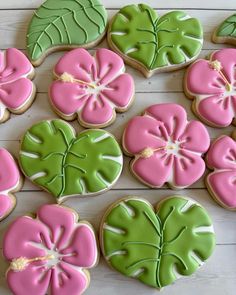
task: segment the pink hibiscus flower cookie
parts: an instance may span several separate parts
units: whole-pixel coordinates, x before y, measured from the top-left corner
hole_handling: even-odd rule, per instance
[[[98,49],[93,58],[86,49],[79,48],[66,53],[59,61],[54,70],[54,74],[57,80],[52,83],[50,90],[50,95],[51,103],[56,113],[66,120],[74,120],[77,116],[81,125],[85,127],[105,127],[111,124],[115,120],[116,112],[124,112],[129,108],[133,100],[134,94],[134,82],[132,76],[125,73],[125,68],[123,60],[115,53],[105,48]]]
[[[5,235],[3,243],[3,253],[5,257],[10,263],[10,265],[6,275],[8,284],[13,293],[19,295],[42,295],[46,294],[59,295],[78,295],[83,293],[89,285],[89,274],[86,269],[94,267],[98,261],[98,254],[96,238],[91,225],[86,222],[78,222],[78,216],[76,212],[69,208],[56,205],[43,205],[37,212],[37,217],[33,218],[29,216],[18,217],[10,226]]]
[[[0,168],[1,166],[0,173],[0,221],[7,217],[12,211],[16,205],[16,201],[15,197],[12,193],[19,191],[23,183],[18,167],[14,159],[8,151],[2,148],[0,148]]]
[[[213,170],[206,178],[206,184],[209,191],[213,198],[223,207],[230,210],[236,210],[236,181],[235,183],[236,175],[236,132],[233,132],[232,138],[225,135],[221,136],[214,141],[211,146],[207,154],[206,161],[209,168]]]
[[[194,99],[193,105],[193,109],[200,119],[209,125],[215,127],[224,127],[228,126],[232,123],[235,124],[236,110],[236,77],[235,73],[236,63],[236,49],[230,48],[225,48],[214,52],[211,56],[209,60],[202,59],[198,60],[189,67],[186,73],[185,80],[185,89],[186,95],[193,99]]]
[[[123,135],[123,143],[124,151],[130,156],[135,157],[131,163],[131,170],[138,179],[150,187],[157,188],[161,187],[167,182],[171,188],[178,189],[188,187],[198,180],[203,174],[205,170],[205,163],[201,157],[209,149],[210,139],[207,130],[201,122],[197,121],[187,121],[187,114],[183,107],[177,104],[168,103],[154,105],[146,109],[143,115],[134,117],[128,124]]]
[[[34,99],[36,92],[35,87],[32,81],[34,74],[34,69],[33,67],[25,55],[20,51],[14,48],[10,48],[4,51],[0,51],[0,123],[7,121],[10,117],[10,113],[20,114],[27,110],[31,105]]]

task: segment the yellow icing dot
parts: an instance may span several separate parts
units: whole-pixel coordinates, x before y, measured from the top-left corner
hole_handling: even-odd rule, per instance
[[[209,62],[209,63],[212,68],[217,71],[220,72],[222,68],[220,61],[216,60],[212,61]]]
[[[154,154],[154,150],[152,148],[148,147],[149,148],[145,148],[141,153],[141,157],[145,158],[149,158]]]

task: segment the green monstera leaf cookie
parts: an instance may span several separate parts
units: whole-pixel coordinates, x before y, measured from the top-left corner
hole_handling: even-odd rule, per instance
[[[104,7],[99,0],[47,0],[35,11],[28,29],[27,38],[27,51],[33,65],[37,66],[41,64],[46,56],[51,52],[62,49],[77,47],[89,48],[99,43],[104,36],[106,32],[108,16]]]
[[[115,15],[110,24],[108,34],[108,42],[112,49],[120,54],[126,61],[126,62],[140,70],[147,78],[157,72],[173,70],[187,65],[197,58],[201,50],[203,42],[203,33],[201,25],[198,20],[189,16],[185,12],[179,11],[173,11],[168,13],[160,18],[152,8],[144,4],[137,5],[129,5],[123,8]]]
[[[93,194],[99,194],[111,188],[118,179],[121,173],[123,164],[123,159],[121,150],[115,138],[109,133],[103,130],[90,129],[83,132],[76,136],[73,128],[67,123],[61,120],[53,120],[49,121],[43,121],[31,127],[25,134],[21,142],[20,159],[20,165],[25,175],[33,182],[54,195],[59,203],[63,201],[66,197],[81,195],[85,196]]]
[[[215,43],[226,43],[236,45],[236,14],[233,14],[222,22],[218,28],[215,31],[212,38]]]
[[[133,198],[129,198],[122,200],[111,207],[104,216],[101,226],[101,244],[103,253],[105,258],[112,267],[126,276],[135,278],[152,287],[159,289],[173,283],[180,276],[188,276],[194,273],[213,252],[215,244],[215,237],[210,217],[204,208],[192,200],[179,196],[173,196],[161,202],[158,206],[156,213],[149,202],[142,199]]]

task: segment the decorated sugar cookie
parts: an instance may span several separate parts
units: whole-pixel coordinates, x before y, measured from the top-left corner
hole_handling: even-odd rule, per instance
[[[11,212],[14,208],[16,204],[16,200],[14,195],[14,191],[15,192],[19,191],[22,185],[22,181],[20,173],[17,165],[14,159],[11,155],[6,149],[2,148],[0,148],[0,221],[7,217]]]
[[[32,81],[34,74],[34,69],[31,64],[27,58],[22,52],[15,48],[10,48],[0,52],[0,123],[7,121],[10,117],[10,113],[20,114],[26,111],[31,105],[34,99],[36,92],[35,87]]]
[[[110,189],[117,181],[121,173],[123,165],[123,158],[121,150],[118,143],[112,135],[106,131],[96,129],[86,130],[77,135],[72,127],[67,123],[61,120],[41,121],[34,125],[26,132],[21,141],[20,156],[19,160],[23,173],[34,183],[52,194],[56,199],[58,203],[62,202],[65,198],[72,196],[87,196],[102,193]]]
[[[205,123],[213,127],[226,127],[235,122],[236,106],[236,79],[235,75],[236,59],[236,49],[230,48],[226,48],[213,52],[208,60],[203,59],[199,59],[188,68],[185,78],[185,92],[188,97],[193,99],[193,109],[200,119]]]
[[[227,209],[232,210],[236,210],[236,185],[235,181],[236,177],[236,133],[233,133],[232,138],[225,135],[221,136],[214,141],[211,146],[207,154],[206,161],[209,168],[214,171],[207,175],[206,181],[207,187],[212,196],[219,204]]]
[[[220,25],[215,31],[212,38],[214,43],[226,43],[236,45],[236,14],[233,14],[222,22]]]
[[[56,205],[43,205],[37,212],[36,218],[29,216],[23,216],[16,219],[10,226],[5,235],[3,245],[3,254],[10,264],[6,276],[9,287],[14,294],[21,295],[40,295],[44,294],[71,295],[79,295],[83,293],[89,285],[90,278],[88,270],[97,264],[99,256],[97,248],[96,238],[92,227],[89,223],[78,220],[79,218],[76,212],[69,208]]]
[[[111,48],[122,56],[127,63],[141,71],[147,78],[156,73],[178,69],[183,67],[195,60],[199,54],[201,50],[203,42],[203,32],[202,27],[198,20],[191,17],[182,11],[172,11],[161,17],[150,7],[144,4],[137,5],[133,4],[122,8],[114,17],[111,21],[108,32],[108,42]]]
[[[27,36],[27,49],[29,57],[33,65],[37,66],[41,64],[48,54],[55,51],[80,47],[89,48],[98,44],[104,36],[106,32],[108,16],[106,10],[99,0],[71,0],[67,1],[63,0],[46,0],[35,12],[29,26]]]
[[[86,127],[104,127],[110,125],[115,119],[116,115],[116,111],[123,112],[127,110],[133,101],[134,93],[134,82],[131,75],[124,73],[125,69],[123,61],[117,54],[107,49],[103,48],[97,50],[93,58],[89,52],[81,48],[66,53],[59,61],[54,69],[55,81],[51,84],[50,93],[51,103],[56,112],[65,120],[72,120],[78,117],[79,122]]]
[[[179,189],[187,187],[191,185],[199,179],[203,174],[205,170],[205,164],[202,155],[209,149],[210,139],[207,130],[201,122],[197,121],[187,121],[187,114],[183,107],[177,104],[169,103],[154,105],[146,109],[142,116],[137,116],[130,120],[123,134],[123,147],[128,156],[134,157],[130,164],[131,170],[139,180],[148,186],[155,188],[161,188],[166,182],[172,189]]]
[[[156,211],[145,199],[131,198],[126,198],[112,205],[106,212],[101,224],[100,237],[102,251],[106,260],[111,267],[128,277],[134,278],[147,285],[155,288],[160,289],[173,283],[181,276],[188,276],[193,274],[212,254],[215,246],[215,237],[211,219],[206,211],[201,205],[190,199],[180,196],[172,196],[160,202],[157,206]]]

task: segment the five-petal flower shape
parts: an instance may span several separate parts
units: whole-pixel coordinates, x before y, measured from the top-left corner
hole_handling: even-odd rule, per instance
[[[98,49],[93,58],[86,49],[79,48],[66,53],[59,61],[54,70],[55,75],[57,80],[52,83],[50,90],[50,95],[51,103],[56,112],[63,118],[67,120],[73,120],[78,116],[79,123],[86,127],[104,127],[110,125],[115,119],[116,115],[115,111],[122,112],[126,111],[133,101],[134,93],[134,82],[131,75],[124,73],[125,69],[124,62],[116,53],[104,48]]]
[[[201,156],[208,150],[210,142],[208,131],[200,121],[192,121],[188,122],[186,112],[180,105],[167,103],[154,105],[145,110],[144,116],[136,116],[128,123],[123,136],[123,146],[126,153],[131,156],[135,157],[131,164],[131,169],[137,178],[150,187],[162,187],[166,182],[173,188],[182,188],[190,186],[202,176],[205,170],[205,163]]]
[[[235,138],[236,140],[236,135],[234,132],[233,136],[233,140],[231,137],[225,135],[218,138],[213,142],[207,154],[207,165],[214,171],[209,174],[206,179],[206,183],[210,193],[217,202],[222,206],[228,209],[232,210],[236,210],[236,145]]]
[[[0,168],[1,166],[0,173],[0,221],[9,215],[14,208],[16,203],[16,199],[12,193],[13,193],[19,190],[21,185],[21,178],[19,170],[17,165],[15,161],[11,155],[8,151],[2,148],[0,150]]]
[[[10,116],[10,112],[14,113],[19,114],[28,109],[33,101],[35,94],[35,86],[31,80],[34,75],[34,69],[33,67],[25,55],[20,51],[14,48],[10,48],[0,52],[0,123],[6,121]]]
[[[201,59],[192,64],[187,71],[185,79],[185,92],[189,97],[194,98],[193,109],[199,117],[201,119],[206,123],[214,127],[225,127],[230,125],[235,120],[236,114],[236,49],[229,48],[225,48],[213,53],[208,60]]]
[[[55,205],[44,205],[38,210],[36,219],[28,216],[19,217],[11,224],[5,235],[3,245],[3,251],[4,255],[11,264],[7,273],[7,281],[13,293],[20,295],[44,295],[49,293],[53,295],[78,295],[83,293],[89,284],[89,273],[83,269],[91,268],[96,265],[98,258],[97,245],[95,235],[91,226],[86,222],[78,222],[78,216],[72,209]]]

